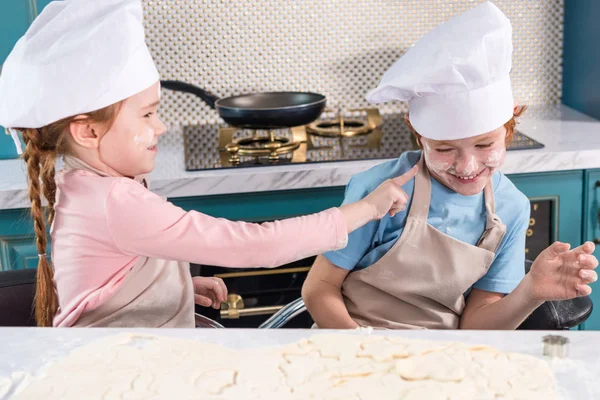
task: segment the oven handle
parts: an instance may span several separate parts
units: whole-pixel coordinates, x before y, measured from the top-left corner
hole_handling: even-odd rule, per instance
[[[304,267],[298,267],[286,268],[272,269],[253,271],[236,272],[216,274],[212,276],[223,279],[255,276],[274,275],[290,273],[308,272],[311,267],[308,266]]]
[[[244,316],[270,315],[275,313],[280,310],[284,306],[265,306],[261,307],[245,308],[242,296],[231,292],[227,297],[227,301],[221,304],[220,315],[221,319],[238,319]]]
[[[262,315],[271,315],[275,313],[284,307],[279,305],[277,306],[272,306],[258,307],[243,309],[234,309],[236,308],[228,309],[224,309],[220,310],[220,315],[221,319],[238,319],[241,317],[255,316]]]

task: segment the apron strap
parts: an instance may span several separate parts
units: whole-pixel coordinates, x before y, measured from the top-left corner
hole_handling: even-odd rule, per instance
[[[490,214],[494,214],[495,212],[494,195],[492,183],[492,179],[490,179],[484,188],[484,199],[487,213]]]
[[[410,218],[426,221],[428,217],[431,197],[431,187],[430,176],[424,161],[424,154],[422,151],[421,156],[417,164],[419,168],[415,178],[412,200],[408,216]]]
[[[486,218],[486,227],[477,245],[479,247],[495,253],[506,232],[506,227],[502,222],[500,218],[495,214],[494,195],[492,183],[492,179],[490,179],[484,188],[484,198],[487,215]]]

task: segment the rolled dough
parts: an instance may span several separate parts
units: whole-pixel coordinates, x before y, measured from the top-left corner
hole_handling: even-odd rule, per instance
[[[502,352],[486,346],[472,346],[461,343],[447,343],[371,335],[335,334],[320,334],[286,346],[246,350],[236,350],[197,341],[150,335],[120,334],[99,340],[76,350],[62,359],[47,366],[41,375],[30,380],[14,398],[21,399],[179,399],[236,400],[271,399],[284,400],[385,399],[404,400],[419,399],[462,400],[557,399],[557,392],[554,377],[546,361],[527,355]]]

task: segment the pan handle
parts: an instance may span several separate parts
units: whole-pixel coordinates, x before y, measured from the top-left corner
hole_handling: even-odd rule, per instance
[[[185,82],[174,80],[160,80],[161,87],[166,89],[183,92],[190,93],[195,95],[199,97],[207,104],[212,108],[215,109],[215,103],[219,98],[219,97],[210,92],[203,89],[194,85]]]

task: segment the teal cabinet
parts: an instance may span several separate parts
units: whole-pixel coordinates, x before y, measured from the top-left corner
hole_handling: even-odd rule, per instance
[[[0,66],[2,64],[14,46],[19,37],[25,33],[33,17],[33,12],[30,1],[21,0],[15,1],[8,1],[0,2]],[[0,125],[0,159],[17,158],[17,153],[12,138],[8,135],[4,135],[5,131]]]
[[[12,0],[0,2],[0,65],[2,64],[18,40],[27,30],[31,23],[39,13],[52,0]]]
[[[32,3],[28,0],[12,0],[10,1],[0,2],[0,64],[2,64],[14,46],[19,37],[25,33],[33,18],[35,12],[32,8]]]
[[[552,221],[552,235],[550,243],[557,240],[570,243],[575,246],[582,243],[582,207],[584,195],[583,179],[584,171],[572,171],[530,174],[523,174],[509,175],[510,180],[529,198],[532,203],[548,200],[552,206],[551,212],[553,216]],[[533,227],[532,221],[529,225]]]
[[[47,4],[48,4],[53,0],[35,0],[36,7],[36,14],[40,14],[38,13],[41,12]],[[27,0],[25,1],[33,2],[34,0]]]
[[[0,211],[0,270],[4,270],[30,268],[36,268],[38,263],[38,252],[35,243],[35,236],[33,232],[33,224],[27,209],[18,209],[16,210],[4,210]]]
[[[186,210],[196,210],[214,216],[234,220],[257,221],[274,220],[319,212],[329,208],[339,206],[343,199],[345,187],[333,187],[331,188],[320,188],[299,190],[277,191],[215,196],[178,198],[171,198],[170,201]]]
[[[583,229],[585,241],[592,241],[596,243],[596,247],[595,256],[600,259],[600,170],[586,171],[584,182],[586,191],[586,195],[583,207]],[[592,289],[591,297],[595,306],[595,310],[591,318],[585,323],[586,329],[600,330],[600,280],[591,285]]]

